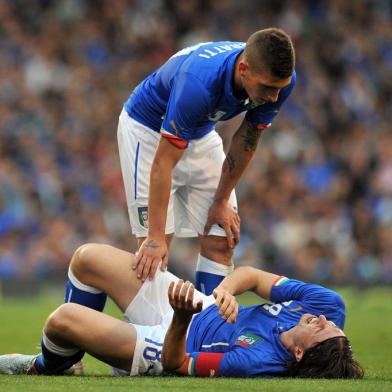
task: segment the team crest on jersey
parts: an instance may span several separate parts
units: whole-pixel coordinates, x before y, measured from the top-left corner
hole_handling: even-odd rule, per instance
[[[256,335],[248,333],[249,334],[245,334],[238,337],[235,344],[238,345],[245,347],[249,347],[254,345],[262,340],[262,338]]]
[[[147,229],[148,227],[148,207],[138,207],[138,216],[140,225]]]
[[[208,119],[212,121],[219,121],[219,119],[223,117],[226,113],[226,112],[218,110],[208,115]]]

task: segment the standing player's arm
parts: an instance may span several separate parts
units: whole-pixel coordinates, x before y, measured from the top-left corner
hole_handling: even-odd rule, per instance
[[[215,194],[213,203],[209,211],[207,222],[205,227],[204,234],[207,235],[212,225],[216,223],[222,226],[226,232],[229,247],[233,248],[233,235],[235,242],[238,242],[239,235],[236,231],[237,228],[234,221],[235,215],[230,213],[229,208],[229,199],[232,191],[248,165],[255,153],[262,131],[245,119],[233,137],[231,143],[230,148],[222,167],[222,172],[218,187]]]
[[[150,174],[150,182],[149,197],[148,236],[163,239],[165,238],[165,233],[166,219],[172,180],[172,173],[174,168],[184,153],[184,149],[179,148],[174,145],[167,139],[162,137],[155,155]]]
[[[254,155],[262,132],[245,119],[244,119],[238,130],[233,136],[228,154],[223,164],[221,178],[215,195],[214,200],[229,200],[230,195],[235,186]]]
[[[167,213],[172,181],[172,173],[175,166],[184,153],[184,149],[179,148],[162,136],[151,167],[148,210],[148,236],[140,248],[135,260],[134,269],[137,269],[137,275],[144,281],[148,276],[153,277],[160,261],[162,260],[162,269],[166,268],[168,261],[168,251],[165,239],[165,230]]]

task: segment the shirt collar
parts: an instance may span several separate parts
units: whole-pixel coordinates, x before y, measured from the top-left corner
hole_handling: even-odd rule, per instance
[[[285,324],[277,322],[275,327],[272,330],[272,343],[277,354],[280,359],[284,362],[286,362],[293,358],[293,354],[284,346],[280,338],[281,333],[282,333],[294,327],[297,324],[289,323]]]

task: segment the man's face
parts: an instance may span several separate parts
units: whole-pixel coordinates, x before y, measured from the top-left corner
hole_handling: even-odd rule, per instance
[[[278,99],[280,90],[291,84],[291,77],[284,79],[278,79],[266,72],[255,72],[246,60],[241,60],[239,64],[239,71],[242,87],[247,93],[252,102],[258,105],[261,105],[268,102],[276,102]]]
[[[304,314],[299,321],[298,325],[295,328],[295,344],[301,347],[305,351],[310,348],[323,341],[330,338],[340,336],[345,336],[344,332],[339,328],[331,321],[327,320],[325,316],[321,315],[317,317],[317,316],[310,314]]]

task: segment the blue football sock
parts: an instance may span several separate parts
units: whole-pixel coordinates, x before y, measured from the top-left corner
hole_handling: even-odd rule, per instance
[[[69,368],[74,364],[81,360],[85,353],[77,348],[63,348],[58,346],[49,340],[47,336],[43,334],[41,345],[42,352],[37,356],[34,363],[34,367],[38,374],[45,374],[49,375],[62,374],[63,371]]]
[[[98,311],[102,311],[105,305],[107,296],[104,292],[95,288],[84,284],[77,279],[69,268],[68,275],[69,279],[66,285],[65,298],[66,303],[70,302],[79,304],[94,309]]]
[[[233,271],[233,265],[229,266],[223,265],[209,259],[199,254],[196,270],[195,285],[197,290],[202,292],[207,295],[211,295],[213,291],[228,274]]]

